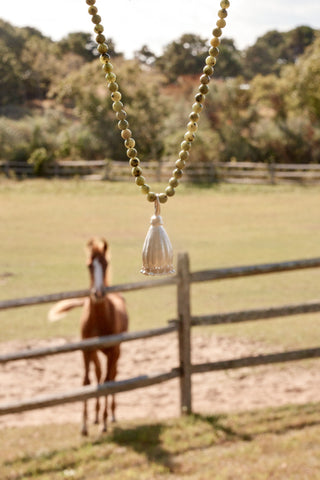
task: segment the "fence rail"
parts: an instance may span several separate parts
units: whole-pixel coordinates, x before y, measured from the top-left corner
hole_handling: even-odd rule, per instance
[[[209,161],[191,163],[186,167],[184,178],[186,182],[212,183],[216,182],[266,184],[289,183],[299,183],[309,185],[320,184],[320,164],[290,164],[243,162],[229,162]],[[88,161],[82,160],[61,160],[47,165],[43,175],[50,177],[68,177],[79,176],[85,179],[94,180],[127,181],[132,179],[126,162],[106,160],[92,160]],[[144,164],[145,173],[151,181],[166,181],[172,170],[172,163],[165,161],[149,161]],[[20,177],[35,177],[33,166],[25,162],[0,161],[0,171],[9,176],[13,173]]]
[[[191,328],[200,325],[232,324],[237,322],[254,321],[291,315],[320,312],[320,299],[300,304],[274,306],[263,309],[255,309],[199,316],[192,316],[190,287],[192,283],[237,278],[253,275],[260,275],[320,267],[320,258],[306,259],[293,261],[235,267],[195,272],[190,272],[188,254],[180,254],[178,257],[177,274],[171,277],[161,279],[107,287],[106,292],[126,292],[141,289],[155,288],[167,285],[175,285],[177,289],[177,319],[171,320],[167,326],[162,328],[89,339],[60,346],[16,352],[0,356],[0,365],[12,361],[40,358],[40,357],[109,346],[139,339],[177,332],[179,343],[179,366],[168,371],[113,382],[109,382],[95,386],[86,386],[74,391],[17,402],[0,405],[0,415],[15,413],[69,403],[105,395],[111,393],[119,393],[162,383],[175,378],[180,378],[180,403],[181,413],[192,413],[192,375],[195,374],[229,369],[258,366],[320,357],[320,347],[282,352],[224,360],[195,365],[191,363]],[[77,296],[88,296],[89,290],[74,291],[28,298],[8,300],[0,302],[0,310],[50,302]]]

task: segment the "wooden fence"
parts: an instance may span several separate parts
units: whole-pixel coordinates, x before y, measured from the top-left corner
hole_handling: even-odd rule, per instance
[[[177,332],[179,340],[179,365],[169,371],[145,375],[120,381],[109,382],[95,386],[85,386],[75,390],[58,395],[46,396],[14,403],[0,405],[0,415],[15,413],[79,401],[108,394],[128,391],[161,383],[176,378],[180,378],[180,401],[181,413],[192,413],[192,374],[248,367],[320,357],[320,347],[304,349],[218,361],[193,365],[191,361],[191,329],[196,326],[203,325],[231,324],[239,322],[260,320],[305,313],[320,312],[320,300],[305,303],[285,305],[263,309],[257,309],[199,316],[192,316],[191,308],[190,286],[194,283],[236,278],[320,267],[320,258],[268,264],[263,264],[190,272],[188,254],[178,255],[177,274],[170,277],[114,286],[106,288],[106,292],[125,292],[171,285],[177,287],[177,319],[170,321],[166,327],[142,331],[89,339],[60,346],[16,352],[0,356],[0,364],[14,361],[39,358],[45,356],[114,345],[124,342]],[[27,306],[52,302],[63,299],[88,296],[90,290],[82,290],[35,297],[1,301],[0,310]]]
[[[184,171],[184,181],[188,182],[203,183],[225,182],[229,183],[260,184],[296,183],[307,185],[313,185],[320,184],[320,164],[286,164],[243,162],[204,162],[190,163]],[[90,180],[129,181],[131,177],[127,162],[119,162],[108,160],[98,160],[90,161],[78,160],[76,161],[57,161],[49,165],[46,170],[46,176],[69,178],[75,176]],[[161,162],[149,161],[144,164],[144,172],[150,181],[166,181],[172,174],[173,166],[171,162]],[[0,162],[0,171],[8,176],[13,174],[19,177],[34,177],[33,167],[25,162]]]

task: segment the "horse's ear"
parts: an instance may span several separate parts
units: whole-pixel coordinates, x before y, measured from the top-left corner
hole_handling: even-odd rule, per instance
[[[94,239],[92,238],[87,242],[86,247],[86,251],[87,253],[91,252],[94,244]]]
[[[92,237],[87,243],[86,245],[85,252],[87,256],[87,263],[90,263],[92,251],[94,243],[94,239]]]
[[[104,239],[102,239],[103,245],[103,251],[105,255],[106,255],[108,248],[108,244],[106,240]]]

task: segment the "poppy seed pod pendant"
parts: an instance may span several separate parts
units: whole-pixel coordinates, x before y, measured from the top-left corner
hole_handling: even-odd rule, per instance
[[[158,194],[155,203],[155,214],[151,217],[150,226],[143,246],[142,257],[143,265],[140,273],[147,275],[163,275],[175,273],[173,266],[173,250],[168,236],[163,226],[162,218],[160,215],[160,204]]]

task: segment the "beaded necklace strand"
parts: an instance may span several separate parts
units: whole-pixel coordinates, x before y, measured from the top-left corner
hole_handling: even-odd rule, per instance
[[[169,197],[173,196],[183,174],[183,170],[189,157],[192,144],[194,140],[206,95],[209,89],[210,78],[213,74],[219,52],[220,38],[222,34],[222,30],[226,25],[227,10],[230,5],[230,0],[221,0],[216,25],[212,32],[213,37],[210,42],[210,47],[200,79],[200,84],[192,108],[184,137],[180,147],[179,157],[175,164],[175,168],[164,192],[158,194],[150,190],[150,186],[145,181],[139,159],[135,141],[130,130],[124,105],[121,101],[122,97],[109,55],[105,37],[103,34],[104,28],[101,22],[101,17],[96,6],[96,0],[85,0],[89,6],[88,11],[91,17],[96,35],[97,49],[100,54],[100,59],[113,103],[112,108],[118,121],[118,127],[121,133],[132,174],[135,178],[135,182],[149,202],[155,202],[155,214],[151,219],[151,225],[143,249],[143,267],[141,272],[148,275],[152,275],[173,273],[172,259],[173,255],[170,241],[162,225],[162,220],[160,216],[160,204],[166,203]]]

